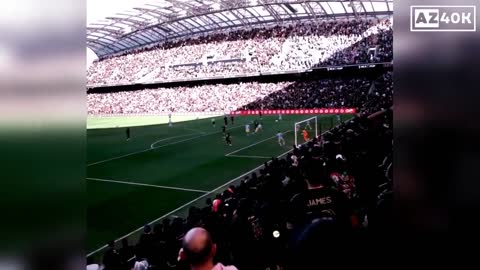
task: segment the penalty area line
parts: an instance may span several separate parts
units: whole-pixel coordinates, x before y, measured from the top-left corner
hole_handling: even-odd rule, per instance
[[[272,139],[277,137],[276,135],[265,139],[249,145],[242,148],[236,150],[232,152],[225,154],[225,156],[232,156],[232,155],[241,151],[245,149],[247,149],[253,146],[257,145],[261,143]],[[286,134],[293,131],[294,130],[290,130],[283,132],[283,134]]]
[[[102,160],[88,164],[87,163],[87,167],[107,162],[114,160],[120,159],[125,157],[142,153],[156,149],[180,143],[188,141],[207,136],[222,133],[221,130],[220,132],[216,132],[206,133],[202,135],[197,136],[174,142],[169,143],[167,144],[154,147],[151,146],[150,148],[130,153],[115,157],[110,158],[108,159]],[[243,125],[238,125],[240,126],[236,126],[229,128],[232,129],[237,129],[235,128],[243,127]],[[193,134],[188,134],[191,135]]]

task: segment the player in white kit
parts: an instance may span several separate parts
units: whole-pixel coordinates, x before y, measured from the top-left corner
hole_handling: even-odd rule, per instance
[[[311,130],[312,128],[310,124],[310,120],[309,120],[306,122],[305,129],[309,128],[307,129]]]
[[[247,136],[251,135],[250,134],[250,124],[247,123],[245,126],[245,131]]]
[[[283,133],[282,133],[279,131],[278,130],[277,136],[279,145],[282,146],[286,145],[285,144],[285,141],[283,137]]]
[[[262,125],[261,123],[258,123],[258,125],[255,130],[255,133],[257,133],[262,130],[263,130]]]

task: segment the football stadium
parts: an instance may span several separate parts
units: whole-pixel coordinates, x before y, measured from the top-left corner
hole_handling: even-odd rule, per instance
[[[319,269],[317,254],[338,256],[339,243],[347,243],[361,233],[381,231],[392,209],[393,163],[392,107],[393,101],[393,0],[331,1],[249,0],[143,0],[133,2],[125,10],[103,7],[108,15],[87,23],[87,51],[96,58],[87,65],[87,174],[86,183],[88,198],[87,223],[87,269]]]

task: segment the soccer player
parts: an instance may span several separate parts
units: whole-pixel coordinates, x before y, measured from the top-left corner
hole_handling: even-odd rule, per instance
[[[127,127],[126,132],[127,141],[131,140],[130,139],[130,129],[131,128]]]
[[[282,121],[282,114],[279,114],[278,116],[278,120],[281,121]]]
[[[285,144],[285,141],[283,137],[283,133],[282,133],[279,131],[278,130],[277,136],[279,145],[282,146],[286,145]]]
[[[226,114],[224,117],[224,125],[227,126],[228,124],[228,119]]]
[[[212,117],[211,122],[214,129],[216,126],[215,119],[213,118]]]
[[[170,128],[172,126],[171,115],[171,113],[168,114],[169,122],[168,121]]]
[[[254,125],[254,129],[256,129],[257,128],[259,123],[258,124],[258,120],[255,119],[253,123]]]
[[[336,116],[338,124],[339,123],[341,122],[341,118],[340,114],[337,114]]]
[[[226,125],[223,125],[222,127],[222,131],[225,138],[226,135]]]
[[[259,117],[261,121],[262,119],[262,111],[259,111]]]
[[[251,135],[250,134],[250,124],[247,123],[245,126],[245,131],[247,136]]]
[[[234,116],[232,115],[230,116],[232,127],[234,124]]]
[[[226,144],[230,146],[232,146],[231,137],[230,133],[228,132],[227,131],[225,138]]]
[[[262,124],[260,123],[259,122],[255,130],[255,133],[257,133],[263,130]]]
[[[304,140],[306,143],[309,139],[309,135],[307,130],[305,129],[304,128],[302,132]]]

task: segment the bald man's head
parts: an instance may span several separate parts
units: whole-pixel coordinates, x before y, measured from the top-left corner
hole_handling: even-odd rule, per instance
[[[210,234],[205,229],[197,227],[192,229],[188,231],[184,238],[183,243],[183,247],[184,256],[188,263],[192,265],[199,265],[207,262],[213,259],[216,251],[216,247],[211,238]]]

